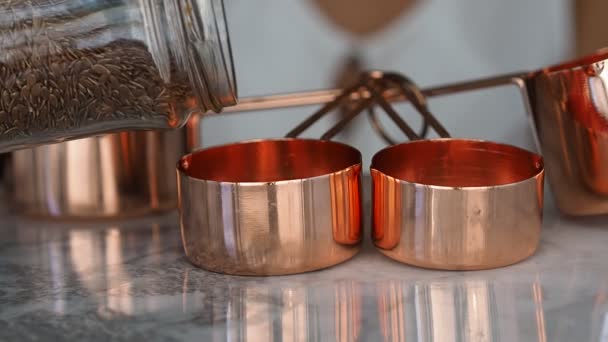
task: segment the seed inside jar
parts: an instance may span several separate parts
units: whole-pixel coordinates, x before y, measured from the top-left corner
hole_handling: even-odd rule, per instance
[[[0,3],[0,11],[4,19],[0,24],[0,74],[0,142],[27,136],[59,133],[115,121],[127,124],[136,122],[157,120],[164,121],[167,126],[176,119],[170,109],[187,102],[191,95],[187,76],[176,72],[172,64],[171,80],[161,78],[159,69],[145,43],[128,37],[117,38],[98,46],[82,45],[82,41],[95,41],[96,37],[113,32],[110,25],[95,32],[67,32],[62,28],[66,26],[81,27],[79,21],[86,17],[87,6],[79,6],[79,14],[61,13],[38,15],[34,9],[42,6],[33,0],[11,0]]]

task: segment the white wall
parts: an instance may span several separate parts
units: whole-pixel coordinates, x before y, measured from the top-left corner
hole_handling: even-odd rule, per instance
[[[398,71],[408,75],[421,86],[426,86],[508,72],[533,69],[570,57],[571,33],[570,2],[566,0],[427,0],[414,13],[402,19],[372,41],[364,43],[366,61],[371,67]],[[241,97],[330,87],[336,68],[353,44],[350,37],[335,30],[308,1],[284,0],[226,0],[226,4]],[[509,88],[431,100],[431,109],[442,121],[454,136],[490,139],[529,148],[533,146],[517,92]],[[244,139],[282,136],[316,107],[211,117],[203,120],[202,136],[204,147]],[[367,117],[361,116],[342,139],[360,149],[367,160],[384,145],[367,124]],[[329,126],[326,122],[305,135],[313,136]],[[410,110],[406,105],[397,107],[406,111]]]

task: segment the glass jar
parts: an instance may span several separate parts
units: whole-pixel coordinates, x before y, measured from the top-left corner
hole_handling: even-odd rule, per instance
[[[177,128],[182,127],[191,114],[211,111],[220,112],[224,107],[236,104],[237,98],[236,82],[224,7],[222,0],[8,0],[0,3],[0,152],[117,131]]]

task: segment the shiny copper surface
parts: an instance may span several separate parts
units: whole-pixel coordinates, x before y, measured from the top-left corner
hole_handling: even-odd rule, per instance
[[[543,155],[546,161],[548,181],[555,196],[557,205],[563,213],[571,215],[591,215],[608,214],[608,71],[605,67],[608,55],[604,52],[543,70],[526,79],[526,84],[530,97],[533,117]]]
[[[328,267],[349,259],[358,252],[361,236],[361,155],[355,148],[329,141],[300,139],[277,139],[245,142],[204,149],[183,157],[177,166],[182,239],[186,255],[193,264],[215,272],[246,275],[273,275],[299,273]]]
[[[374,243],[385,255],[402,262],[422,267],[453,270],[472,270],[504,266],[523,260],[534,253],[539,242],[542,219],[544,165],[540,156],[512,146],[483,141],[459,139],[418,140],[393,146],[378,152],[372,159],[371,171],[373,186],[372,232]]]
[[[177,189],[174,166],[176,161],[187,151],[186,133],[182,130],[146,131],[111,134],[37,147],[33,149],[16,151],[12,153],[11,191],[18,210],[26,215],[67,219],[77,218],[82,219],[130,217],[175,209],[177,205]]]
[[[531,124],[538,149],[545,159],[548,180],[557,205],[562,213],[575,216],[608,214],[608,167],[608,69],[606,65],[608,58],[608,49],[603,49],[589,56],[533,71],[520,72],[432,87],[421,91],[426,98],[507,85],[516,85],[523,99],[523,104]],[[278,95],[242,99],[238,105],[228,108],[225,112],[235,112],[320,104],[339,100],[345,93],[339,89]],[[412,101],[405,93],[395,88],[384,91],[381,95],[388,101]],[[347,99],[354,101],[374,98],[370,90],[350,93]],[[384,129],[375,127],[384,136]]]

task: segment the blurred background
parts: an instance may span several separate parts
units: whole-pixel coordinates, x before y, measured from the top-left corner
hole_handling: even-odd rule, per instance
[[[531,70],[591,51],[607,44],[600,37],[608,37],[607,26],[600,16],[608,11],[608,3],[604,0],[487,0],[482,2],[463,0],[297,0],[283,1],[261,0],[229,0],[226,4],[237,74],[240,97],[329,88],[343,85],[358,69],[378,69],[398,71],[410,77],[421,87],[509,72]],[[437,98],[430,101],[430,109],[445,125],[453,136],[489,139],[529,148],[535,148],[516,89],[507,87],[480,92]],[[202,119],[202,145],[209,146],[245,139],[281,136],[319,107],[303,108],[213,116]],[[367,163],[374,153],[385,144],[373,131],[365,115],[360,115],[338,139],[361,149]],[[306,132],[305,136],[318,137],[338,116],[331,116]],[[420,121],[408,105],[399,105],[398,110],[418,128]],[[393,136],[399,137],[397,130],[392,128]]]

